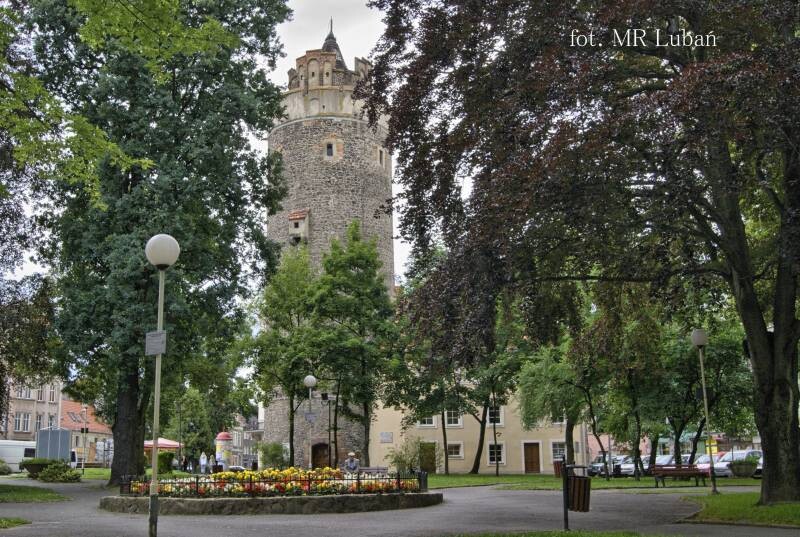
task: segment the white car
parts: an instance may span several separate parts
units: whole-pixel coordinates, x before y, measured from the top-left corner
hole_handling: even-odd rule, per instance
[[[761,458],[764,454],[759,450],[754,450],[750,450],[730,451],[726,453],[715,462],[714,469],[716,476],[727,477],[733,477],[733,473],[729,464],[733,461],[743,460],[749,457]]]

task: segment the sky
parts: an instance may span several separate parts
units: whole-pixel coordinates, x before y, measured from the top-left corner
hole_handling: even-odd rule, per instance
[[[293,11],[292,19],[280,25],[278,29],[279,38],[283,44],[285,56],[278,61],[276,70],[269,76],[274,83],[284,86],[288,83],[287,71],[295,66],[295,59],[309,50],[321,48],[330,28],[330,19],[333,18],[333,31],[348,67],[352,69],[354,64],[354,56],[365,58],[369,56],[383,31],[382,14],[378,11],[366,7],[367,0],[289,0],[288,5]],[[407,244],[395,238],[394,245],[394,268],[396,276],[402,276],[410,248]],[[395,216],[395,236],[399,235]]]

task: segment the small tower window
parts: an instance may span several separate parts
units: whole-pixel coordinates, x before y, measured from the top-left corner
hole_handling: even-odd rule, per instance
[[[315,76],[315,72],[311,72],[311,78],[314,78]]]
[[[382,167],[384,163],[384,153],[382,149],[379,149],[379,163]]]
[[[333,144],[331,143],[327,143],[326,146],[326,154],[328,157],[332,157],[334,155],[333,150]]]
[[[293,225],[295,229],[299,229],[300,225],[299,222],[294,222]]]

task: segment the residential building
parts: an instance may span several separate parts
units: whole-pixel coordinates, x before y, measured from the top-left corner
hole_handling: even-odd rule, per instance
[[[85,459],[87,463],[101,462],[108,459],[104,452],[113,437],[110,427],[97,416],[93,405],[85,405],[79,402],[71,400],[65,397],[62,403],[62,412],[61,427],[71,430],[71,445],[76,454],[79,463]],[[89,430],[86,433],[82,432],[83,427]],[[99,453],[97,449],[102,446]]]
[[[453,473],[468,473],[472,468],[480,437],[479,423],[474,417],[453,411],[446,411],[443,424],[441,415],[429,417],[404,430],[402,426],[403,412],[391,408],[377,409],[370,439],[370,461],[371,465],[390,466],[389,457],[391,449],[398,449],[406,438],[418,438],[431,449],[427,457],[424,451],[421,464],[426,471],[442,471],[445,449],[443,442],[442,426],[446,427],[447,441],[446,451],[449,463],[449,471]],[[486,474],[493,473],[498,465],[502,474],[543,473],[554,474],[554,462],[562,459],[566,452],[564,423],[545,423],[536,428],[527,430],[522,426],[516,402],[513,398],[508,405],[503,405],[489,410],[478,472]],[[588,460],[587,442],[588,426],[579,423],[573,431],[576,464],[586,464]],[[494,443],[493,426],[497,429],[497,444]],[[437,451],[443,453],[438,458],[433,454]]]
[[[15,383],[10,386],[10,393],[8,411],[5,416],[0,417],[0,434],[2,439],[36,441],[36,434],[41,428],[57,426],[60,413],[62,382],[54,380],[43,384],[31,383]]]

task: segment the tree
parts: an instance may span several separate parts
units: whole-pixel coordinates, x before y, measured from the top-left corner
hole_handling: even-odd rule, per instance
[[[800,86],[798,79],[800,13],[789,0],[705,3],[630,1],[574,3],[488,1],[479,5],[447,0],[423,0],[411,6],[399,0],[374,0],[369,4],[387,12],[387,27],[377,47],[370,83],[362,88],[372,120],[383,112],[391,117],[388,142],[398,153],[399,181],[404,187],[400,229],[424,255],[436,231],[505,262],[489,267],[472,264],[450,278],[477,279],[476,271],[512,287],[519,279],[645,281],[667,285],[673,277],[690,277],[700,288],[718,277],[726,286],[745,331],[756,389],[756,420],[765,453],[761,503],[800,499],[800,427],[798,423],[798,262],[800,255]],[[642,43],[614,43],[633,23],[647,33]],[[590,34],[607,46],[570,46],[570,34]],[[559,251],[560,263],[541,264]],[[715,46],[682,46],[686,35],[694,44]],[[465,177],[469,177],[469,193],[461,192]]]
[[[212,428],[210,417],[209,401],[195,388],[189,387],[178,400],[180,404],[180,415],[176,413],[172,415],[164,429],[164,436],[180,440],[183,444],[182,454],[193,460],[199,460],[200,454],[206,451],[213,445],[217,429]]]
[[[97,400],[100,413],[112,423],[116,448],[111,477],[112,484],[125,474],[141,474],[144,425],[153,385],[153,361],[142,356],[143,334],[155,324],[156,274],[143,258],[143,244],[156,232],[168,232],[183,246],[179,262],[167,272],[166,328],[170,336],[162,381],[166,387],[184,382],[182,376],[204,378],[209,386],[227,385],[231,376],[222,357],[243,320],[236,299],[246,293],[245,278],[266,276],[274,267],[277,249],[263,236],[263,214],[275,210],[282,191],[278,178],[279,166],[275,158],[261,156],[250,146],[248,135],[264,135],[280,112],[280,94],[257,65],[257,55],[274,56],[274,25],[288,13],[282,0],[242,0],[224,5],[183,4],[178,16],[184,25],[197,28],[210,15],[239,39],[236,46],[171,56],[166,77],[155,77],[145,58],[107,41],[90,48],[81,42],[80,31],[85,18],[63,0],[46,0],[30,7],[26,22],[35,26],[36,73],[45,88],[88,121],[106,132],[110,140],[132,157],[152,160],[150,169],[134,166],[126,171],[108,159],[97,169],[99,205],[83,190],[58,176],[49,194],[60,209],[45,220],[51,235],[42,252],[56,273],[60,308],[57,326],[65,347],[64,369],[71,373],[68,388],[85,399]]]
[[[337,399],[340,395],[343,403],[336,408],[347,417],[358,420],[364,429],[364,444],[361,450],[363,465],[369,466],[369,446],[370,430],[374,407],[377,402],[383,374],[392,354],[395,336],[391,305],[383,276],[375,242],[362,240],[359,223],[355,220],[348,228],[345,244],[333,240],[329,253],[323,258],[323,268],[313,300],[314,312],[314,326],[319,327],[316,348],[320,350],[321,364],[337,382]],[[351,405],[359,410],[354,412]]]
[[[257,304],[258,315],[262,330],[244,346],[251,357],[250,364],[254,366],[254,379],[266,404],[276,391],[288,398],[289,448],[289,463],[295,466],[295,424],[296,412],[307,394],[302,379],[316,368],[316,351],[310,343],[310,333],[314,328],[312,317],[313,308],[312,301],[318,279],[311,270],[307,248],[284,248],[279,267]]]

